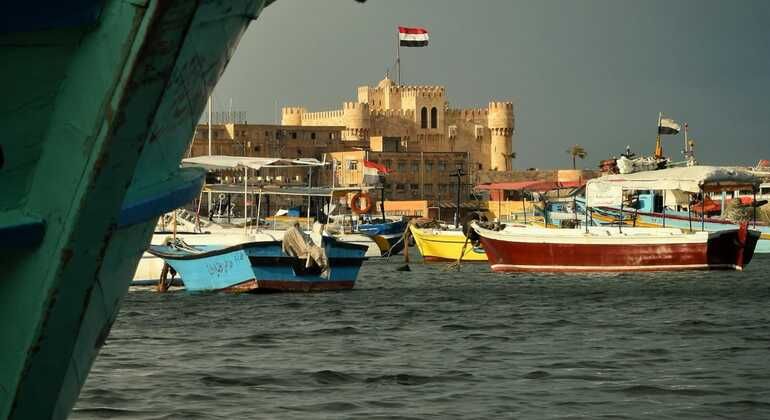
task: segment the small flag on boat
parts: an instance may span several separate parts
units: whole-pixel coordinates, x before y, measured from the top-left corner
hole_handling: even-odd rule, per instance
[[[661,118],[658,128],[658,134],[668,135],[673,134],[678,134],[681,129],[680,124],[673,120],[668,118]]]
[[[405,47],[424,47],[428,45],[429,39],[428,31],[424,28],[415,28],[398,26],[399,38],[399,45]]]
[[[378,163],[367,160],[363,160],[363,173],[364,183],[368,185],[373,185],[379,183],[381,174],[384,175],[390,173],[390,169],[383,165]]]

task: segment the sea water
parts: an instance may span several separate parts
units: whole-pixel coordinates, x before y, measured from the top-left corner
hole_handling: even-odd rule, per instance
[[[92,370],[71,418],[176,419],[393,419],[602,418],[641,419],[770,418],[770,258],[758,255],[745,272],[705,272],[581,275],[494,274],[486,264],[463,264],[459,271],[447,271],[444,263],[411,263],[411,272],[396,271],[402,261],[369,261],[364,265],[355,289],[347,292],[266,295],[131,291]]]

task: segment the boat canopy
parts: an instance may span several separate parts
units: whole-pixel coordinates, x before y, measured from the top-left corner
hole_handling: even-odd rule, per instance
[[[258,170],[264,168],[310,167],[321,166],[327,165],[327,162],[322,162],[314,158],[289,159],[283,158],[253,157],[248,157],[217,155],[201,156],[182,159],[182,167],[199,167],[208,170],[220,170],[225,169],[248,168]]]
[[[476,185],[476,190],[494,190],[517,191],[524,190],[528,191],[541,192],[549,191],[557,189],[577,188],[582,186],[585,182],[577,181],[569,181],[563,182],[547,181],[532,180],[528,181],[506,182],[489,183]]]
[[[222,194],[236,194],[271,195],[328,197],[344,195],[361,191],[365,192],[377,188],[364,186],[354,187],[328,187],[316,186],[312,187],[302,186],[260,186],[250,185],[246,187],[234,184],[206,184],[203,188],[203,193]]]
[[[760,183],[760,179],[749,172],[740,168],[709,166],[694,166],[692,167],[680,167],[618,175],[610,175],[589,180],[586,189],[586,202],[588,207],[605,206],[616,206],[621,204],[623,190],[660,190],[673,191],[674,194],[742,190],[748,189],[755,190]]]

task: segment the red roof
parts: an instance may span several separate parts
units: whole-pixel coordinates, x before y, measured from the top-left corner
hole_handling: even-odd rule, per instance
[[[523,190],[539,192],[549,191],[559,188],[574,188],[583,186],[586,181],[569,181],[565,182],[543,181],[520,181],[516,182],[504,182],[480,184],[476,186],[476,189],[483,190]]]

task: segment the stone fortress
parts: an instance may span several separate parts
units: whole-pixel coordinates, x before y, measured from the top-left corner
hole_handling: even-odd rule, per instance
[[[472,173],[482,171],[507,171],[512,169],[513,135],[515,128],[514,108],[512,102],[490,102],[487,108],[471,109],[449,109],[443,86],[413,86],[397,85],[386,76],[376,87],[364,86],[358,87],[357,102],[344,102],[341,109],[317,112],[309,112],[303,107],[283,107],[281,124],[287,126],[342,126],[342,142],[369,144],[373,152],[382,152],[383,139],[398,139],[397,152],[410,154],[426,152],[462,153],[466,156],[465,169]]]

